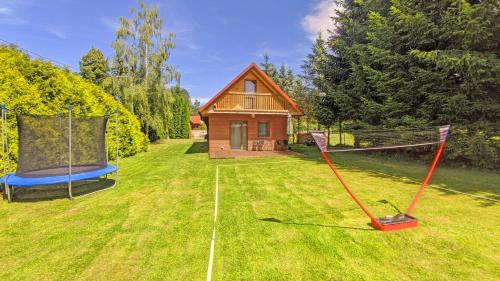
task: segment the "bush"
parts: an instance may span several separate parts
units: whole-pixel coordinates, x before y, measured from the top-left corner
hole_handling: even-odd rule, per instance
[[[444,155],[446,163],[453,166],[468,166],[492,169],[496,169],[500,168],[500,141],[498,133],[492,128],[456,127],[452,127],[452,130],[448,139],[447,144],[446,151]]]
[[[130,156],[147,149],[147,139],[140,129],[140,125],[137,118],[111,96],[105,92],[99,87],[87,81],[65,69],[61,69],[47,62],[33,59],[11,46],[0,45],[0,103],[8,105],[8,129],[10,157],[13,161],[13,170],[17,159],[18,146],[16,114],[55,115],[62,112],[67,114],[67,104],[73,104],[73,116],[101,116],[116,109],[119,111],[119,128],[120,156]],[[108,125],[108,131],[107,138],[109,146],[109,153],[110,159],[114,159],[115,140],[114,133],[115,125],[112,117]],[[4,168],[0,165],[0,170]]]

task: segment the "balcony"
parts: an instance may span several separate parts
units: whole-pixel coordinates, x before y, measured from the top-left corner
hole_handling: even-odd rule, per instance
[[[256,93],[234,92],[230,91],[217,100],[214,104],[214,111],[225,111],[248,112],[288,112],[289,106],[285,100],[277,96],[270,93]]]

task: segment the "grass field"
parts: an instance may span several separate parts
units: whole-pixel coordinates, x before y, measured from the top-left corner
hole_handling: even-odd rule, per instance
[[[450,190],[500,200],[500,177],[498,173],[461,169],[439,168],[414,214],[420,219],[420,228],[390,233],[375,231],[368,225],[369,221],[345,193],[313,147],[295,147],[304,154],[296,157],[254,158],[235,160],[208,160],[203,144],[186,141],[170,141],[150,146],[150,151],[121,161],[120,179],[117,187],[73,200],[63,199],[8,203],[0,201],[0,255],[2,262],[0,280],[203,280],[206,275],[213,223],[215,171],[219,165],[219,208],[213,272],[213,280],[500,280],[500,234],[499,221],[500,203],[467,196]],[[339,154],[332,157],[348,183],[377,216],[397,213],[396,208],[406,209],[427,167],[413,162],[385,161],[356,154]]]

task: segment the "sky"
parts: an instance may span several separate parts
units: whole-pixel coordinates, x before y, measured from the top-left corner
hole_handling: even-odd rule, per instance
[[[335,6],[334,0],[260,0],[246,1],[214,0],[210,1],[196,0],[163,0],[143,2],[159,5],[160,13],[164,20],[165,29],[175,33],[176,48],[172,50],[169,61],[181,74],[181,86],[188,90],[192,98],[204,102],[214,95],[253,61],[258,64],[262,62],[262,55],[267,52],[272,62],[278,65],[285,64],[300,72],[300,66],[306,55],[310,52],[312,41],[319,33],[326,34],[327,30],[332,28],[330,17],[334,12]],[[78,61],[92,47],[98,48],[109,58],[113,53],[111,46],[119,16],[130,17],[130,8],[137,7],[137,2],[133,0],[0,0],[0,42],[6,41],[63,65],[67,66],[74,71],[78,71]]]

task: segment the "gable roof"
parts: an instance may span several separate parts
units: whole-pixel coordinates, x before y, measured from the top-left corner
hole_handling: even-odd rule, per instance
[[[221,90],[207,102],[203,106],[199,108],[199,113],[203,112],[221,96],[225,92],[235,84],[243,77],[251,71],[254,70],[256,74],[260,76],[264,82],[268,84],[269,87],[273,89],[289,103],[292,107],[294,109],[302,115],[305,114],[299,107],[269,76],[256,64],[252,63],[247,67]]]

